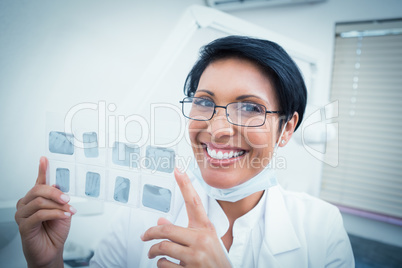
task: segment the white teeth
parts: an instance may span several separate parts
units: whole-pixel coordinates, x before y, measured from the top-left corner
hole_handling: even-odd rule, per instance
[[[232,151],[223,153],[224,152],[220,151],[216,152],[216,150],[212,150],[207,147],[207,152],[212,158],[219,159],[230,159],[228,158],[236,157],[245,153],[245,151],[235,151],[237,152]]]
[[[215,150],[210,151],[207,153],[209,153],[211,157],[216,158],[217,156],[217,154]]]

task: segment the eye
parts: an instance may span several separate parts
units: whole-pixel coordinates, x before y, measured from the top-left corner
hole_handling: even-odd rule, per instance
[[[242,112],[246,112],[251,113],[260,114],[265,112],[265,110],[264,106],[258,104],[252,103],[238,103],[240,104],[239,107]]]
[[[193,104],[204,107],[214,107],[214,102],[213,102],[210,100],[202,98],[194,98],[193,100]]]

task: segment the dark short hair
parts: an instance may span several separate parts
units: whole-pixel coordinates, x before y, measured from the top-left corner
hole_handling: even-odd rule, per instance
[[[200,49],[200,54],[199,58],[187,76],[184,87],[184,93],[188,96],[193,96],[197,89],[200,78],[202,74],[209,64],[220,59],[231,58],[240,58],[249,60],[259,66],[264,73],[273,81],[275,92],[279,102],[279,107],[284,119],[280,123],[280,129],[285,120],[287,121],[292,118],[293,113],[297,111],[299,115],[299,120],[296,126],[296,130],[303,119],[307,98],[307,90],[301,73],[298,67],[282,47],[275,43],[267,40],[259,39],[243,36],[228,36],[226,37],[217,39],[211,42]]]

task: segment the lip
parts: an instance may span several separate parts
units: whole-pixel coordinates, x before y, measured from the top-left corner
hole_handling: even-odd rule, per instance
[[[211,149],[219,150],[224,151],[246,151],[247,153],[247,150],[239,147],[231,146],[226,144],[208,143],[202,143],[203,147],[207,147]]]
[[[203,149],[204,153],[206,159],[211,165],[221,167],[225,167],[229,166],[238,161],[239,161],[247,155],[248,151],[249,150],[245,150],[238,147],[233,147],[226,145],[213,144],[209,143],[205,143],[201,145],[203,145]],[[218,150],[224,152],[228,152],[233,151],[238,152],[243,151],[246,152],[239,156],[230,158],[223,159],[219,159],[213,158],[209,155],[207,151],[207,147],[210,149],[214,150]]]

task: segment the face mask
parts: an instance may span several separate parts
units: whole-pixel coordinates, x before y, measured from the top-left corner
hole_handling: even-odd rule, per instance
[[[231,188],[225,189],[221,189],[215,188],[207,184],[202,177],[198,164],[194,163],[190,166],[195,168],[189,171],[193,174],[202,186],[206,193],[212,198],[219,200],[232,202],[236,202],[250,195],[259,191],[265,190],[269,188],[278,184],[277,181],[274,170],[272,168],[272,160],[262,171],[252,178],[245,182],[241,184]],[[287,121],[284,126],[281,134],[278,141],[280,141],[287,124]],[[278,148],[278,144],[276,142],[273,155],[275,155]]]

